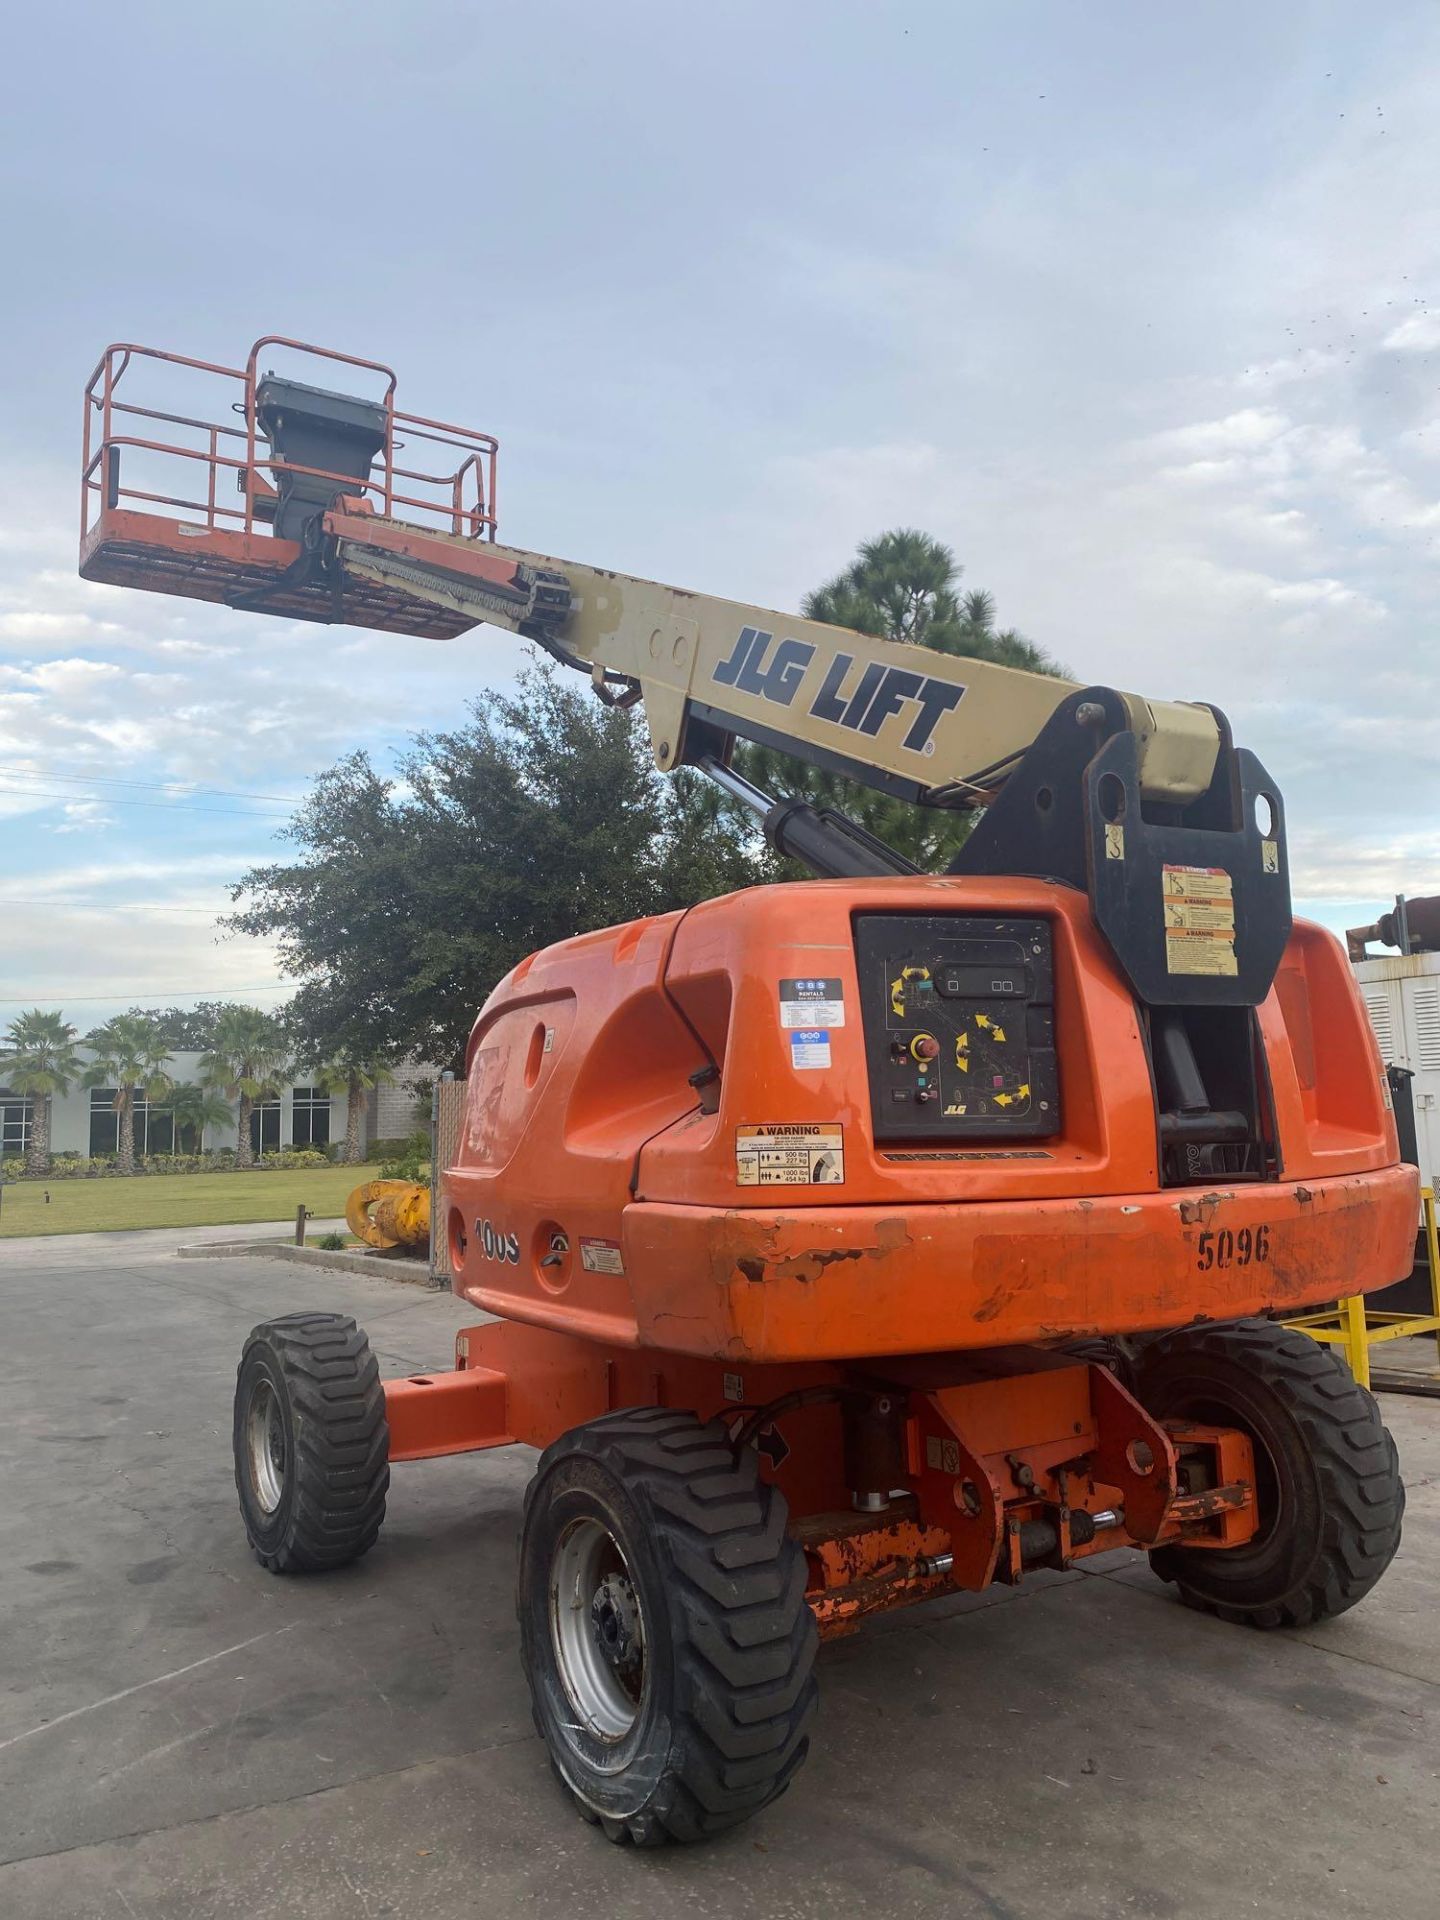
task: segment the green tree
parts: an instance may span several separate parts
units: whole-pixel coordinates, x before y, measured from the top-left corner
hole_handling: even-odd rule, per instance
[[[83,1075],[83,1084],[90,1088],[114,1088],[113,1106],[117,1116],[117,1172],[128,1176],[134,1173],[134,1111],[137,1095],[143,1093],[147,1100],[160,1098],[169,1093],[172,1083],[164,1069],[171,1055],[155,1023],[143,1014],[121,1014],[90,1033],[85,1042],[95,1055]]]
[[[324,1063],[316,1071],[315,1082],[328,1092],[343,1092],[347,1095],[346,1128],[343,1160],[347,1164],[359,1164],[363,1157],[362,1134],[367,1095],[373,1090],[394,1080],[394,1071],[389,1063],[370,1056],[361,1056],[351,1053]]]
[[[216,1020],[211,1048],[198,1061],[201,1084],[224,1093],[225,1097],[238,1103],[236,1165],[246,1167],[252,1166],[251,1118],[256,1104],[278,1096],[288,1069],[288,1053],[284,1031],[276,1017],[243,1004],[226,1006]]]
[[[150,1019],[156,1026],[172,1052],[203,1051],[212,1045],[216,1022],[231,1003],[216,1001],[200,1001],[192,1008],[170,1007],[158,1010],[133,1007],[129,1010],[133,1015]]]
[[[896,529],[863,543],[850,567],[805,597],[804,616],[879,637],[1036,673],[1063,673],[1044,651],[1012,629],[997,629],[994,599],[987,591],[959,591],[962,569],[947,545],[914,529]],[[906,801],[877,793],[840,774],[821,770],[776,749],[747,745],[737,749],[736,767],[764,791],[845,811],[924,870],[943,870],[969,835],[972,812],[917,807]]]
[[[42,1177],[50,1171],[53,1096],[68,1093],[71,1082],[80,1075],[81,1067],[75,1051],[77,1032],[59,1013],[33,1009],[10,1021],[0,1053],[0,1066],[10,1087],[32,1103],[26,1155],[26,1173]]]
[[[187,1136],[195,1151],[203,1153],[205,1149],[205,1134],[209,1128],[228,1126],[234,1118],[228,1102],[211,1087],[197,1083],[179,1083],[173,1087],[169,1101],[174,1123],[174,1151],[181,1152],[181,1135]]]
[[[473,703],[466,724],[451,732],[420,735],[399,762],[398,781],[384,779],[363,753],[352,754],[322,775],[288,831],[299,857],[249,871],[233,892],[244,904],[228,923],[235,930],[276,940],[284,969],[301,982],[288,1016],[310,1059],[395,1059],[409,1056],[458,1065],[473,1016],[499,979],[529,952],[578,932],[647,916],[776,876],[776,863],[749,824],[695,792],[695,780],[669,780],[655,772],[648,739],[636,715],[599,704],[584,686],[546,664],[526,674],[517,695],[486,694]]]

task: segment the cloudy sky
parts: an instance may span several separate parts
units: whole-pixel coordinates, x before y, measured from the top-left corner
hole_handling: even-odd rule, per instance
[[[948,540],[1002,614],[1087,679],[1222,705],[1286,792],[1298,904],[1337,928],[1440,883],[1435,587],[1440,567],[1440,14],[1432,4],[982,4],[964,0],[757,0],[752,4],[255,0],[245,6],[27,7],[9,30],[0,149],[8,285],[0,311],[0,1019],[43,999],[87,1027],[124,1004],[232,994],[273,1005],[286,991],[264,947],[214,936],[229,881],[262,857],[312,774],[359,742],[385,760],[410,729],[454,720],[470,690],[514,677],[517,651],[488,629],[447,646],[279,622],[81,583],[75,573],[80,390],[105,342],[126,338],[233,365],[268,331],[339,345],[397,366],[402,406],[492,429],[502,440],[502,538],[784,608],[841,565],[866,534],[910,523]]]

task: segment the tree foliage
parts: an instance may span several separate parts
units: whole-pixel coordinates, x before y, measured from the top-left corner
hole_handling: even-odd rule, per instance
[[[225,1005],[215,1023],[211,1046],[198,1063],[201,1084],[222,1092],[237,1103],[237,1165],[244,1167],[254,1164],[250,1122],[255,1105],[278,1097],[289,1068],[289,1050],[284,1029],[277,1017],[255,1008],[236,1004]]]
[[[193,1008],[171,1007],[160,1009],[129,1008],[129,1015],[151,1021],[171,1052],[204,1051],[212,1046],[217,1022],[231,1003],[216,1001],[198,1001]]]
[[[470,1023],[498,980],[527,953],[573,934],[642,917],[774,877],[777,864],[747,825],[694,776],[667,780],[655,772],[643,725],[546,665],[527,673],[516,695],[484,694],[455,731],[419,735],[389,780],[359,751],[322,774],[289,830],[296,857],[250,870],[236,888],[232,929],[276,940],[284,970],[301,982],[288,1017],[309,1058],[459,1061]]]
[[[352,1050],[342,1056],[322,1061],[314,1068],[314,1082],[329,1093],[344,1092],[347,1100],[344,1162],[357,1165],[363,1158],[362,1135],[367,1096],[372,1091],[394,1080],[393,1059],[358,1053]]]
[[[912,529],[895,529],[862,544],[851,566],[806,597],[801,606],[805,617],[944,653],[977,658],[1029,672],[1057,674],[1062,671],[1043,650],[1012,629],[997,629],[994,598],[986,591],[960,591],[961,568],[950,548],[931,536]],[[969,835],[972,813],[918,808],[908,802],[871,791],[842,775],[821,770],[775,749],[747,745],[737,750],[736,765],[765,791],[843,810],[927,871],[943,869]]]
[[[78,1032],[60,1013],[35,1008],[18,1016],[8,1024],[0,1051],[0,1071],[11,1088],[32,1102],[26,1157],[27,1173],[42,1176],[49,1172],[53,1097],[65,1094],[82,1069],[74,1048]]]
[[[169,1093],[172,1083],[165,1070],[171,1054],[156,1023],[145,1014],[120,1014],[85,1036],[94,1057],[83,1073],[83,1084],[90,1088],[114,1088],[113,1106],[117,1116],[117,1171],[125,1176],[134,1173],[134,1110],[137,1096],[143,1093],[147,1099],[158,1099]]]
[[[214,1128],[228,1128],[234,1120],[228,1101],[212,1088],[202,1083],[186,1082],[175,1084],[169,1094],[168,1103],[173,1119],[173,1149],[176,1154],[186,1151],[204,1153],[206,1133]]]

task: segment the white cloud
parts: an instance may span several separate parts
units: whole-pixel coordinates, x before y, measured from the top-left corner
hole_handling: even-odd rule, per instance
[[[89,833],[103,832],[117,824],[117,817],[103,801],[83,799],[63,803],[61,820],[51,825],[49,831],[56,834]]]
[[[1291,428],[1292,423],[1286,415],[1274,409],[1245,408],[1214,420],[1194,423],[1155,435],[1150,444],[1161,457],[1207,460],[1234,453],[1247,453],[1270,445]]]
[[[123,631],[117,623],[101,621],[84,614],[65,614],[36,611],[0,613],[0,640],[27,642],[62,640],[69,644],[80,638],[102,638],[118,634]]]
[[[1282,605],[1345,607],[1358,611],[1363,610],[1372,617],[1383,617],[1385,609],[1337,579],[1326,578],[1286,582],[1270,586],[1266,591],[1270,599]]]
[[[1408,316],[1390,331],[1381,342],[1382,348],[1394,352],[1428,352],[1440,348],[1440,312],[1427,311]]]

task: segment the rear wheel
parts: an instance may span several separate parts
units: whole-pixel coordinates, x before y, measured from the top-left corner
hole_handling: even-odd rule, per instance
[[[740,1822],[782,1793],[805,1758],[815,1701],[816,1627],[805,1598],[805,1557],[786,1532],[787,1506],[778,1491],[760,1481],[753,1451],[735,1459],[722,1426],[679,1411],[640,1409],[613,1414],[566,1434],[544,1453],[526,1496],[517,1587],[522,1653],[536,1723],[557,1774],[583,1815],[613,1840],[648,1845],[705,1838]]]
[[[262,1324],[251,1331],[241,1355],[234,1405],[233,1442],[236,1484],[248,1540],[263,1565],[277,1573],[319,1572],[357,1559],[373,1545],[383,1519],[388,1482],[388,1432],[378,1368],[365,1335],[349,1316],[302,1312]]]
[[[1327,1347],[1269,1321],[1251,1320],[1165,1335],[1145,1348],[1134,1390],[1143,1407],[1158,1418],[1179,1417],[1242,1429],[1254,1444],[1260,1529],[1251,1541],[1230,1550],[1162,1546],[1150,1555],[1152,1567],[1187,1603],[1229,1621],[1263,1627],[1302,1626],[1349,1609],[1373,1588],[1398,1548],[1405,1499],[1396,1450],[1374,1400]]]

